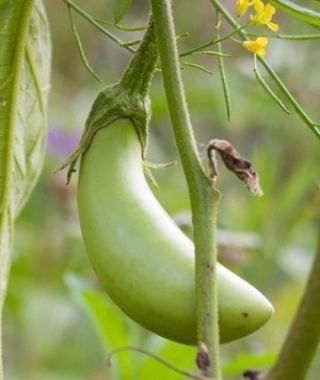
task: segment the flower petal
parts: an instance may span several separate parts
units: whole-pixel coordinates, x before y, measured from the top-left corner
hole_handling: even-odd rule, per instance
[[[256,40],[257,44],[258,44],[263,47],[265,47],[268,43],[268,38],[266,37],[258,37]]]
[[[276,32],[280,29],[279,28],[278,24],[274,23],[270,21],[267,23],[268,28],[274,32]]]
[[[236,5],[236,13],[238,17],[240,17],[244,15],[247,11],[249,7],[249,0],[237,0]]]
[[[261,14],[263,11],[265,6],[264,5],[262,1],[260,0],[254,0],[253,2],[253,6],[257,14]]]
[[[275,13],[276,11],[275,7],[274,7],[270,4],[268,3],[265,7],[264,11],[271,19],[272,17]]]
[[[249,51],[261,57],[264,57],[266,53],[265,49],[264,48],[268,43],[268,38],[264,37],[259,37],[255,40],[250,40],[244,41],[242,45]]]

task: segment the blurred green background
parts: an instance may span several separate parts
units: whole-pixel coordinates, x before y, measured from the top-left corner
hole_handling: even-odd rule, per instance
[[[52,31],[53,53],[52,84],[49,112],[49,133],[44,170],[30,200],[18,220],[15,235],[14,255],[4,317],[4,356],[7,379],[40,380],[158,379],[175,380],[184,378],[139,353],[122,353],[115,357],[110,370],[105,357],[110,349],[129,344],[142,346],[187,370],[195,370],[193,348],[171,343],[147,332],[132,322],[119,311],[102,291],[87,258],[81,238],[76,205],[76,175],[69,186],[65,186],[66,172],[55,173],[79,138],[92,102],[101,86],[90,77],[80,61],[73,38],[66,8],[62,2],[45,0]],[[223,194],[219,212],[219,231],[220,261],[245,278],[267,295],[275,306],[276,314],[268,324],[250,337],[222,346],[222,355],[225,379],[239,379],[242,371],[249,368],[267,368],[272,363],[284,337],[302,290],[315,248],[320,206],[319,178],[320,144],[293,112],[288,116],[264,92],[253,78],[253,56],[232,40],[223,45],[224,51],[231,54],[225,61],[232,102],[232,119],[227,122],[216,57],[195,57],[188,61],[204,64],[212,71],[212,75],[186,67],[183,72],[191,114],[199,147],[205,161],[204,147],[211,138],[225,138],[231,141],[243,155],[253,162],[260,175],[264,196],[257,199],[250,196],[245,187],[220,165],[218,185]],[[292,42],[274,39],[269,42],[267,59],[314,119],[319,120],[320,78],[318,74],[319,42]],[[116,46],[79,17],[74,16],[89,60],[106,84],[117,81],[131,54]],[[215,21],[215,15],[209,1],[175,1],[176,33],[189,33],[188,37],[178,40],[181,51],[210,40]],[[148,161],[167,162],[178,158],[173,139],[160,75],[156,74],[152,88],[153,113]],[[179,165],[154,172],[159,185],[156,196],[180,226],[190,233],[189,199],[182,171]],[[111,21],[115,1],[99,0],[92,2],[78,0],[79,4],[92,14]],[[145,24],[148,16],[148,1],[136,0],[123,23],[131,25]],[[297,22],[277,13],[276,19],[283,33],[313,32]],[[129,33],[112,30],[123,39],[130,40],[140,37],[140,32]],[[318,380],[320,376],[319,359],[309,376],[309,380]],[[233,13],[234,1],[225,1]],[[224,24],[224,34],[230,29]]]

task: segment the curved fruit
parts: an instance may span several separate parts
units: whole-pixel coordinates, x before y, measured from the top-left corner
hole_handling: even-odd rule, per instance
[[[174,223],[155,198],[144,177],[141,156],[141,145],[134,127],[129,120],[118,120],[112,125],[97,132],[89,148],[83,156],[79,175],[78,204],[82,234],[89,257],[98,276],[110,296],[119,307],[134,320],[148,329],[166,338],[186,344],[196,344],[195,296],[193,244]],[[266,322],[273,313],[272,305],[258,290],[219,264],[218,269],[219,312],[221,341],[225,342],[237,339],[253,332]]]

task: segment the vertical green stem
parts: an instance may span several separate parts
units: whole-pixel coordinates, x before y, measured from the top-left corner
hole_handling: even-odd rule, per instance
[[[217,380],[221,379],[220,369],[218,315],[216,272],[216,247],[215,240],[216,218],[216,209],[219,197],[218,192],[212,190],[211,184],[202,167],[196,145],[186,101],[180,70],[171,3],[171,0],[151,0],[156,33],[158,44],[163,77],[167,100],[176,142],[182,162],[188,185],[191,201],[194,231],[195,255],[196,300],[198,340],[206,345],[208,349],[210,365],[207,374]]]
[[[131,60],[123,75],[120,83],[122,87],[133,93],[139,94],[142,97],[148,94],[151,82],[156,66],[158,58],[158,48],[155,35],[152,17],[150,17],[148,25],[141,42],[137,50]]]
[[[298,380],[304,380],[320,341],[320,234],[319,232],[318,247],[315,259],[309,276],[304,294],[302,298],[295,317],[279,355],[275,365],[266,376],[264,380],[287,380],[291,379]]]

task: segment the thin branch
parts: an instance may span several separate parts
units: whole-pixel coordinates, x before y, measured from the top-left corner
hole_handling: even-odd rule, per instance
[[[124,42],[123,42],[121,46],[124,47],[134,46],[138,45],[141,41],[141,39],[135,39],[137,40],[132,40]]]
[[[107,25],[122,31],[128,32],[141,31],[145,30],[147,28],[145,25],[141,26],[127,26],[119,24],[114,24],[114,23],[100,18],[94,17],[94,20],[98,22],[99,23]]]
[[[72,11],[69,5],[68,7],[68,11],[71,25],[73,33],[77,47],[81,60],[83,64],[90,74],[100,83],[102,83],[102,81],[101,80],[88,61],[84,51],[83,48],[79,34],[73,20]]]
[[[278,34],[268,34],[264,35],[260,33],[256,33],[246,32],[247,37],[264,37],[276,39],[282,39],[292,41],[298,41],[319,40],[320,38],[320,33],[314,34],[300,34],[296,35]]]
[[[219,51],[207,50],[203,50],[205,51],[198,51],[191,54],[194,55],[205,55],[221,57],[227,57],[229,58],[233,56],[230,54],[223,53]]]
[[[220,43],[226,40],[231,38],[233,36],[238,33],[248,25],[246,24],[239,27],[239,26],[233,30],[229,33],[223,36],[216,39],[212,39],[206,43],[187,51],[180,54],[179,56],[182,57],[194,54],[194,53],[202,50],[213,45]]]
[[[134,49],[133,49],[129,46],[123,46],[123,41],[101,26],[91,15],[86,12],[75,3],[71,0],[62,0],[66,5],[70,6],[73,10],[90,23],[101,32],[121,47],[123,47],[129,51],[134,53]]]
[[[217,56],[218,66],[221,82],[222,86],[225,105],[226,110],[227,120],[229,121],[231,117],[231,110],[230,93],[226,74],[223,56],[222,50],[221,41],[217,43],[218,52],[221,54]],[[217,25],[216,27],[218,40],[220,37],[220,26],[222,19],[221,21],[220,13],[218,13],[217,21]]]
[[[256,56],[255,55],[254,62],[254,70],[255,76],[258,82],[261,86],[267,93],[267,94],[271,96],[271,98],[288,114],[290,114],[289,110],[287,108],[279,97],[275,94],[267,83],[261,75],[258,69],[257,64]]]
[[[208,74],[213,75],[213,72],[209,70],[205,67],[201,65],[189,62],[182,60],[180,60],[181,64],[187,67],[193,68],[204,72]]]
[[[108,365],[111,366],[112,362],[112,357],[118,353],[131,351],[141,353],[145,355],[150,357],[171,370],[179,374],[187,377],[188,378],[198,380],[210,380],[206,377],[204,377],[193,373],[188,371],[183,370],[177,367],[173,364],[150,352],[139,347],[131,346],[125,346],[113,350],[108,354],[107,359]]]

